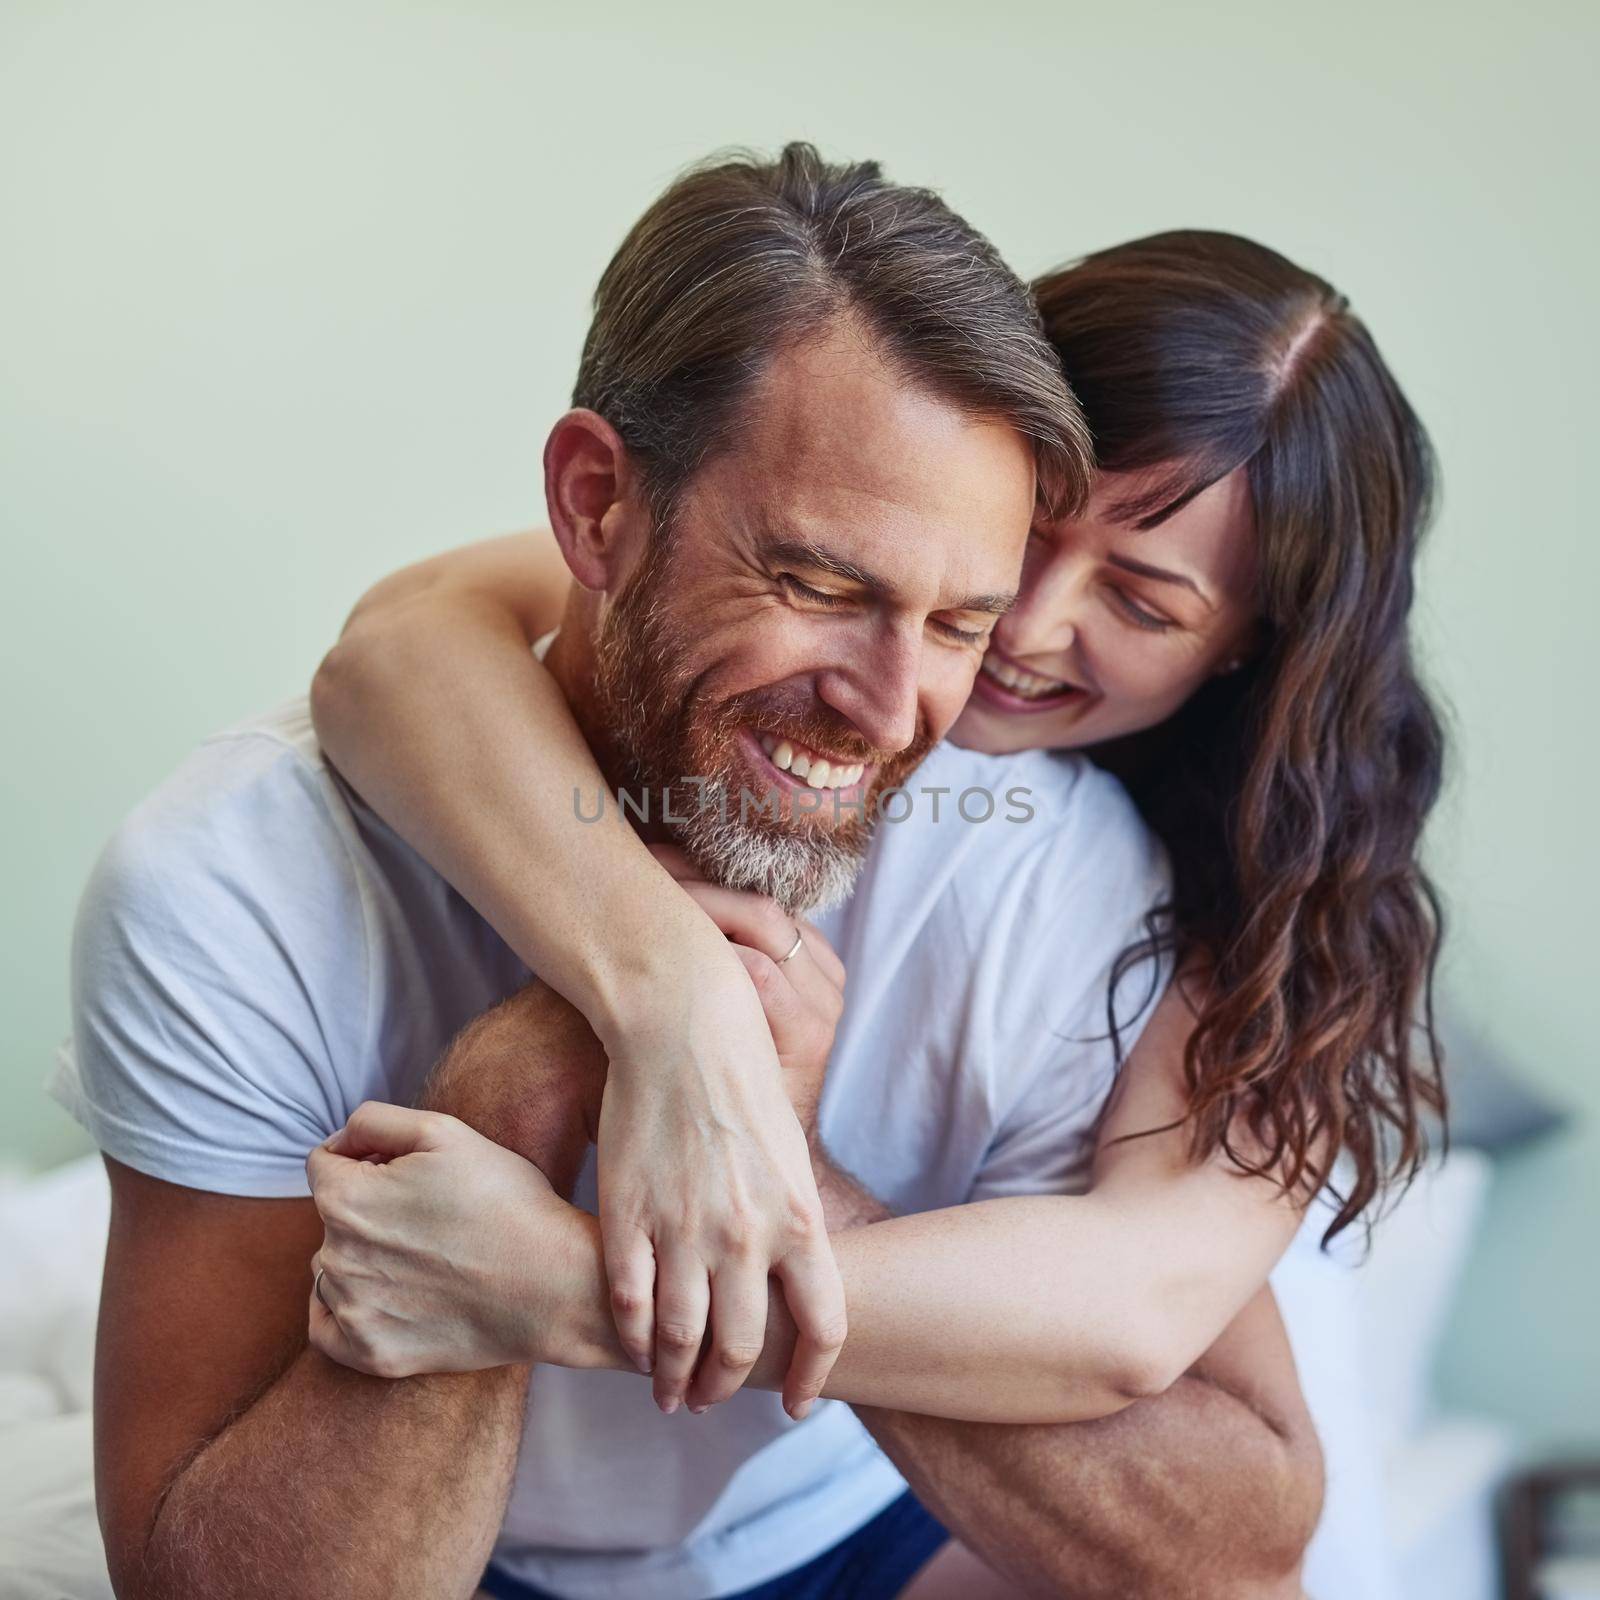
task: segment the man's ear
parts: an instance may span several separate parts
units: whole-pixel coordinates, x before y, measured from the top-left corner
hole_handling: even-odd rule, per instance
[[[622,536],[631,510],[637,509],[637,474],[621,436],[596,412],[579,409],[564,414],[553,426],[544,450],[545,484],[549,519],[564,558],[578,585],[595,592],[616,589],[627,561]]]

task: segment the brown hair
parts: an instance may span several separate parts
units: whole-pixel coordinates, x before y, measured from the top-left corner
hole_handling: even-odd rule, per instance
[[[1248,477],[1263,570],[1260,647],[1242,670],[1210,681],[1165,725],[1092,753],[1121,777],[1173,859],[1174,895],[1125,964],[1163,947],[1199,967],[1198,1018],[1186,1054],[1191,1142],[1197,1159],[1221,1149],[1246,1171],[1277,1174],[1302,1193],[1327,1184],[1340,1151],[1351,1170],[1327,1238],[1351,1224],[1392,1181],[1411,1179],[1427,1153],[1423,1110],[1444,1113],[1443,1065],[1432,1020],[1432,980],[1442,922],[1437,896],[1417,860],[1420,831],[1441,787],[1441,725],[1414,670],[1407,631],[1416,548],[1430,512],[1435,474],[1427,436],[1363,325],[1329,284],[1258,244],[1227,234],[1183,230],[1096,253],[1037,282],[1036,295],[1049,334],[1090,421],[1102,470],[1146,472],[1156,489],[1122,511],[1131,526],[1151,527],[1236,467]],[[1247,1154],[1234,1141],[1241,1126],[1254,1144]]]
[[[743,153],[718,157],[679,176],[634,225],[600,279],[572,402],[608,420],[639,461],[658,517],[697,466],[732,440],[749,389],[773,353],[844,314],[854,315],[911,382],[974,415],[1006,422],[1034,443],[1042,499],[1062,511],[1082,504],[1092,472],[1089,438],[1027,290],[986,241],[930,191],[889,184],[875,162],[829,165],[810,144],[791,143],[774,162]]]

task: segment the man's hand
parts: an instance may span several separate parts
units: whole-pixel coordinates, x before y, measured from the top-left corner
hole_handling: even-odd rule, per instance
[[[310,1302],[309,1342],[332,1360],[381,1378],[473,1370],[527,1361],[576,1366],[599,1364],[608,1327],[595,1287],[593,1222],[559,1197],[539,1169],[450,1115],[366,1101],[340,1132],[312,1151],[306,1167],[326,1237],[311,1266],[322,1275]]]
[[[797,1418],[804,1416],[829,1376],[845,1332],[844,1297],[796,1103],[811,1118],[839,1010],[842,967],[814,929],[791,961],[779,962],[794,940],[797,925],[770,901],[701,881],[681,852],[660,846],[655,854],[732,942],[750,980],[731,962],[683,980],[673,992],[652,997],[625,1036],[605,1040],[610,1063],[599,1121],[599,1201],[606,1265],[618,1335],[641,1370],[653,1371],[655,1400],[668,1414],[687,1398],[697,1412],[741,1387],[763,1346],[770,1276],[778,1278],[800,1332],[784,1387],[784,1406]]]

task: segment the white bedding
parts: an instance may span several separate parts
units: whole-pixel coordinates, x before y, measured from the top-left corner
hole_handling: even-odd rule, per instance
[[[90,1415],[77,1411],[13,1424],[0,1432],[0,1596],[5,1600],[113,1600],[94,1509]]]
[[[0,1184],[0,1600],[113,1600],[94,1508],[90,1414],[94,1331],[109,1210],[109,1195],[100,1158],[94,1155],[24,1183],[13,1177],[9,1187]]]

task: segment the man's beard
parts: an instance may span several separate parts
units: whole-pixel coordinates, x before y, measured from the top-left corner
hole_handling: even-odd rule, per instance
[[[726,887],[766,894],[793,914],[826,910],[844,900],[859,873],[874,826],[876,797],[903,782],[935,742],[922,724],[908,750],[880,753],[799,684],[756,691],[709,703],[700,677],[689,664],[692,622],[672,613],[672,533],[659,526],[634,577],[602,617],[594,639],[596,711],[627,771],[618,778],[655,817],[668,817],[676,840],[708,879]],[[739,732],[753,727],[876,769],[863,807],[840,807],[834,819],[832,791],[820,790],[817,813],[796,815],[790,794],[784,821],[741,801],[754,785],[756,801],[778,793],[778,785],[751,773],[739,752]]]

